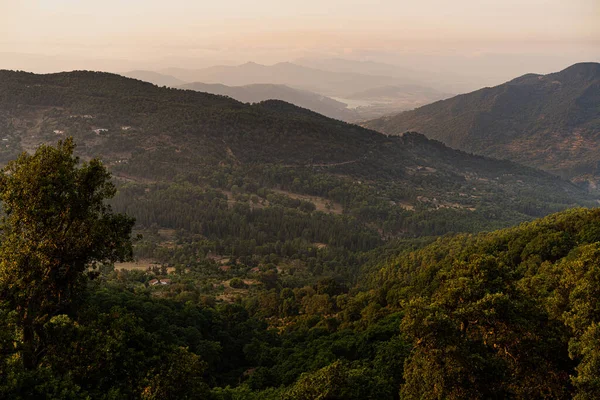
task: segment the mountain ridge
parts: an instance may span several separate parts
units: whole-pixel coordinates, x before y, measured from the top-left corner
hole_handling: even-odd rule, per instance
[[[451,149],[441,143],[415,133],[389,137],[378,132],[332,119],[285,102],[272,100],[250,105],[226,97],[188,90],[164,88],[113,74],[84,71],[44,75],[0,70],[0,135],[5,145],[0,148],[0,162],[6,162],[24,150],[32,151],[41,143],[52,143],[68,135],[77,140],[79,155],[85,158],[100,155],[116,176],[128,182],[161,182],[170,185],[181,180],[228,191],[234,181],[238,187],[264,187],[315,196],[342,204],[350,217],[379,227],[383,231],[402,235],[488,229],[516,223],[576,205],[592,205],[595,199],[579,187],[546,173],[507,161],[496,160]]]
[[[158,72],[174,76],[179,79],[190,82],[219,83],[231,86],[240,86],[257,83],[283,84],[294,88],[307,90],[329,96],[343,97],[360,91],[388,84],[403,83],[397,78],[387,76],[371,75],[349,72],[336,72],[303,66],[289,62],[282,62],[271,65],[265,65],[252,62],[233,66],[224,65],[195,70],[188,70],[180,68],[166,68]]]
[[[347,108],[347,104],[328,97],[313,92],[296,89],[280,84],[252,84],[241,86],[229,86],[218,83],[209,84],[198,82],[183,84],[177,88],[198,91],[227,96],[239,101],[246,103],[257,103],[269,100],[281,100],[301,107],[306,108],[329,117],[346,121],[359,120],[359,114]]]
[[[264,65],[252,62],[237,65],[219,65],[197,70],[178,68],[169,68],[154,72],[134,71],[123,75],[151,82],[161,86],[179,87],[184,85],[172,84],[171,79],[187,82],[189,86],[183,88],[206,90],[212,93],[226,95],[244,102],[255,102],[270,99],[277,99],[291,102],[299,106],[311,109],[334,118],[352,122],[362,121],[414,108],[450,96],[436,89],[413,83],[411,79],[394,76],[377,75],[346,71],[337,72],[313,68],[289,62],[282,62],[271,65]],[[267,88],[270,85],[285,86],[290,89],[277,88],[269,98],[260,87]],[[328,98],[325,105],[315,97],[311,99],[307,98],[306,91]],[[376,96],[377,89],[392,87],[397,89]],[[347,104],[344,108],[338,106],[335,101]],[[227,85],[228,89],[211,85]],[[302,92],[292,94],[290,90]]]
[[[579,63],[555,73],[545,75],[527,74],[500,85],[457,96],[421,107],[415,110],[366,122],[364,126],[390,134],[398,134],[406,130],[417,130],[452,147],[489,156],[509,159],[546,170],[574,180],[597,180],[600,145],[600,63]]]
[[[121,75],[130,78],[152,83],[158,86],[176,87],[188,83],[184,81],[172,76],[152,71],[146,70],[133,70],[119,74]]]

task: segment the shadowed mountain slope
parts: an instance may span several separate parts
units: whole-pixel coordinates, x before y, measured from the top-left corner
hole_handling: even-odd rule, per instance
[[[207,186],[222,187],[258,185],[316,196],[343,204],[345,213],[366,223],[381,224],[383,231],[398,234],[441,233],[451,230],[479,230],[512,224],[578,204],[591,205],[593,200],[581,188],[543,172],[506,161],[500,161],[457,151],[415,133],[392,137],[326,117],[281,101],[268,101],[251,105],[238,102],[230,98],[192,91],[165,88],[111,74],[81,71],[47,75],[38,75],[22,72],[0,71],[0,136],[4,144],[0,149],[0,160],[4,162],[23,150],[31,151],[41,143],[54,141],[70,134],[79,145],[78,151],[85,158],[99,154],[120,180],[138,182],[163,182],[186,181]]]
[[[600,155],[600,63],[580,63],[556,73],[545,75],[528,74],[501,85],[458,96],[390,117],[386,117],[366,122],[364,126],[390,134],[398,134],[412,130],[417,130],[454,148],[499,158],[505,158],[556,173],[568,178],[598,180]]]

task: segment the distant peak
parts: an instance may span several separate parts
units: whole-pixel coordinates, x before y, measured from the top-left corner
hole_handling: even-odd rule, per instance
[[[544,80],[547,78],[551,78],[552,80],[565,81],[586,81],[600,78],[600,63],[590,62],[584,62],[572,65],[559,72],[552,73],[545,75],[531,73],[523,75],[506,83],[511,84],[535,84],[540,80]]]
[[[265,67],[264,65],[251,61],[249,61],[245,63],[240,65],[240,67],[255,67],[253,68],[260,67]]]
[[[582,63],[577,63],[570,66],[563,70],[563,72],[571,70],[579,70],[577,71],[587,70],[598,71],[600,68],[600,63],[596,62],[580,62]]]
[[[294,68],[303,68],[303,67],[293,63],[289,62],[280,62],[275,64],[274,63],[273,67],[277,67]]]
[[[573,65],[561,71],[556,74],[557,75],[568,77],[588,79],[593,79],[600,78],[600,63],[592,62],[581,62]]]

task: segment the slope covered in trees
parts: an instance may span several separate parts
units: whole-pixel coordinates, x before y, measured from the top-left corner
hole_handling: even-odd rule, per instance
[[[414,130],[424,133],[430,138],[439,140],[451,147],[493,157],[504,158],[559,174],[565,177],[596,182],[598,177],[600,118],[600,63],[580,63],[559,72],[546,75],[528,74],[501,85],[458,96],[390,117],[385,117],[367,122],[365,126],[392,135]]]
[[[414,347],[405,365],[402,398],[592,398],[597,395],[600,372],[597,336],[598,317],[598,251],[600,220],[600,211],[579,209],[565,212],[514,228],[476,236],[462,235],[440,239],[422,250],[400,257],[378,273],[376,282],[387,287],[383,290],[388,306],[403,308],[404,314],[401,328]]]
[[[69,135],[74,137],[84,158],[99,154],[121,181],[142,185],[164,182],[183,181],[199,186],[228,191],[234,188],[251,197],[261,188],[283,190],[286,194],[318,196],[325,202],[342,204],[345,214],[358,219],[388,236],[442,233],[449,231],[470,231],[505,226],[577,204],[591,204],[592,199],[582,189],[547,174],[508,162],[489,159],[455,151],[417,134],[391,137],[328,118],[280,101],[269,101],[252,105],[243,104],[229,98],[190,91],[162,88],[138,81],[104,73],[78,72],[44,75],[2,71],[0,75],[0,133],[3,142],[0,157],[6,161],[22,150],[32,151],[41,143]]]
[[[248,279],[230,279],[231,286],[247,292],[232,302],[220,301],[210,280],[213,275],[246,277],[247,265],[240,261],[228,273],[216,268],[210,261],[171,272],[168,285],[151,286],[154,277],[164,280],[165,271],[116,271],[109,262],[128,257],[132,219],[112,212],[103,201],[115,193],[104,167],[96,160],[81,166],[73,156],[73,144],[67,140],[56,148],[42,147],[33,156],[23,155],[1,172],[0,193],[4,214],[0,247],[0,394],[2,398],[111,399],[201,398],[212,399],[468,399],[513,398],[594,399],[600,388],[600,350],[598,338],[600,291],[600,209],[573,209],[508,229],[478,234],[446,235],[426,245],[390,243],[360,257],[359,284],[327,278],[299,286],[277,273],[274,267],[263,263],[255,274],[259,285]],[[33,341],[27,332],[31,318],[35,321]]]

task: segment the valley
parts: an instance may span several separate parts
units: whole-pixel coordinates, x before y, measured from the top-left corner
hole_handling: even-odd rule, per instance
[[[186,89],[163,87],[109,73],[82,71],[42,75],[0,70],[0,123],[2,180],[18,187],[12,191],[0,184],[0,196],[19,210],[22,197],[33,203],[22,222],[35,221],[48,202],[53,208],[29,229],[48,226],[54,238],[69,238],[72,247],[87,243],[68,235],[71,224],[62,221],[84,202],[70,203],[72,196],[106,199],[106,207],[81,214],[100,217],[97,230],[108,246],[123,242],[118,254],[97,262],[77,287],[85,294],[80,303],[37,322],[36,329],[49,335],[35,344],[44,351],[31,369],[7,358],[0,361],[0,371],[20,382],[31,378],[30,398],[47,392],[49,382],[80,397],[102,398],[107,391],[123,398],[142,398],[152,392],[159,398],[258,399],[311,399],[325,392],[332,398],[355,399],[421,398],[441,389],[447,398],[473,397],[562,398],[595,390],[586,386],[590,349],[569,350],[570,344],[588,343],[599,318],[579,307],[579,292],[595,300],[588,282],[595,282],[598,235],[598,197],[586,187],[533,167],[457,150],[413,130],[390,136],[278,100],[237,101],[230,97]],[[9,309],[0,307],[4,316],[0,340],[11,340],[17,323]],[[591,145],[582,132],[574,141],[559,145],[576,152]],[[69,263],[68,252],[46,251],[51,262]],[[0,260],[1,272],[12,269],[12,252]],[[0,274],[0,288],[8,288],[16,274]],[[16,389],[0,382],[0,395],[14,393]],[[23,288],[36,288],[21,271]],[[36,236],[19,249],[37,246]],[[30,235],[17,235],[15,240],[29,241]],[[91,170],[103,178],[86,179]],[[107,367],[115,377],[105,381]],[[571,314],[580,321],[574,329]]]
[[[423,83],[414,85],[414,78],[370,73],[359,73],[348,71],[335,72],[308,67],[292,63],[280,63],[273,65],[262,65],[251,62],[236,66],[217,66],[200,70],[177,69],[173,68],[158,72],[141,70],[125,72],[123,76],[145,81],[161,86],[176,87],[227,96],[245,103],[256,103],[268,100],[281,100],[326,116],[348,122],[357,122],[407,110],[449,97],[452,95],[428,87]]]

